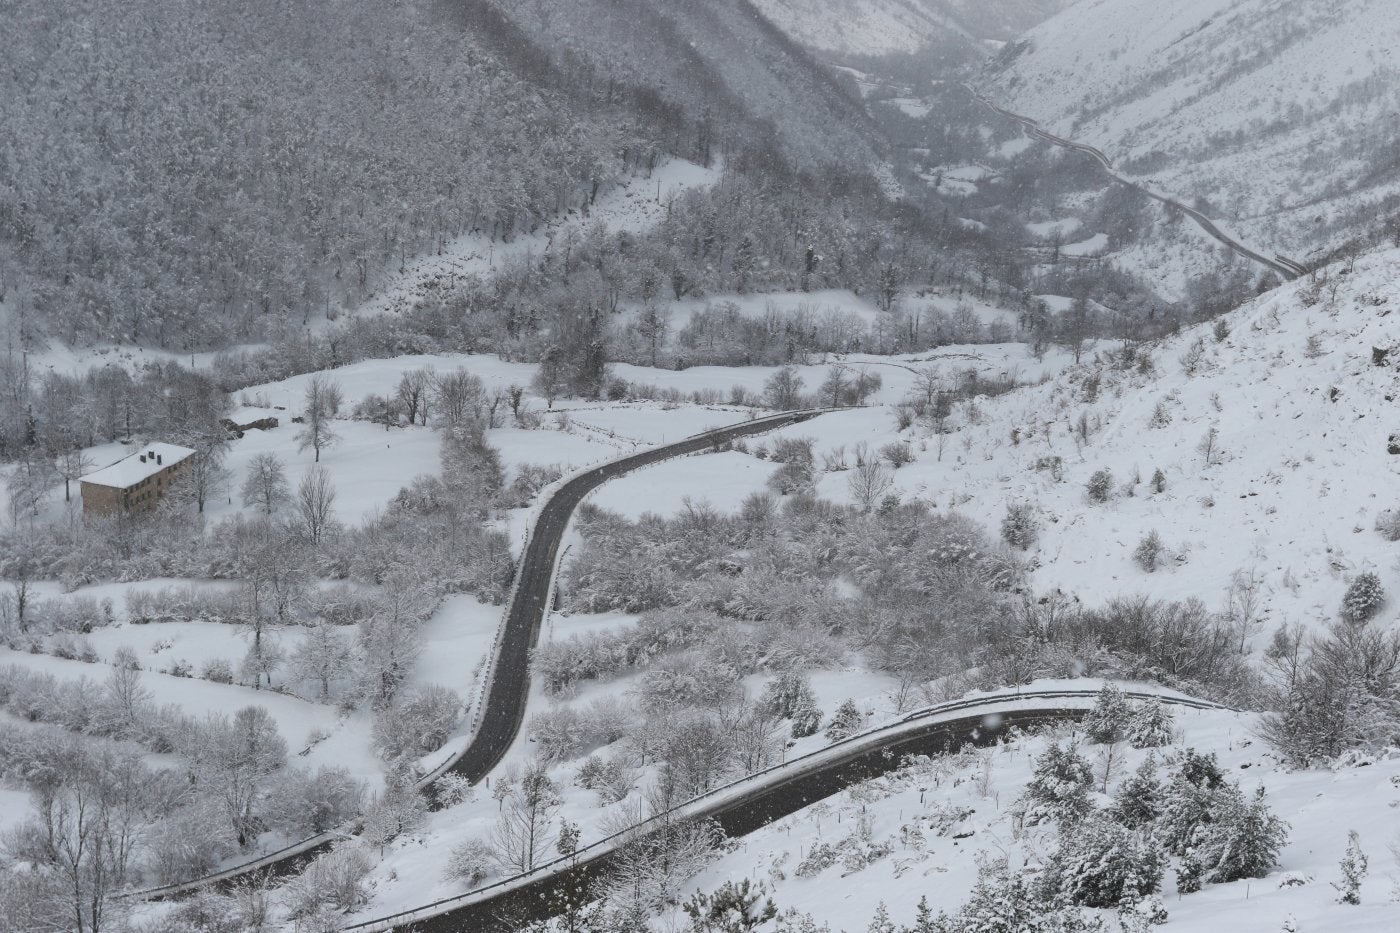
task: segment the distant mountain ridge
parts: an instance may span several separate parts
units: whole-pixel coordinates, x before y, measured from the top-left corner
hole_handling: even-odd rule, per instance
[[[1394,144],[1400,77],[1393,50],[1400,44],[1400,8],[1391,0],[1300,0],[1284,3],[1268,0],[1082,0],[1003,51],[986,84],[999,103],[1035,119],[1049,130],[1102,148],[1121,169],[1186,202],[1201,198],[1211,215],[1249,238],[1295,255],[1321,257],[1378,220],[1400,211],[1400,155]]]

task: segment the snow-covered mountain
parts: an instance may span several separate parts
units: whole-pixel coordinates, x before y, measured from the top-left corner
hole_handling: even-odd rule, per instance
[[[1390,0],[1177,0],[1084,0],[1036,28],[1003,52],[990,81],[991,94],[1010,109],[1034,118],[1053,131],[1099,147],[1125,171],[1182,200],[1204,199],[1212,215],[1260,244],[1304,257],[1339,243],[1368,226],[1400,196],[1400,166],[1394,145],[1397,66],[1392,52],[1400,40],[1400,8]]]
[[[926,45],[947,41],[1006,41],[1073,2],[1069,0],[873,0],[754,0],[754,5],[799,42],[822,51],[862,55],[912,52]]]

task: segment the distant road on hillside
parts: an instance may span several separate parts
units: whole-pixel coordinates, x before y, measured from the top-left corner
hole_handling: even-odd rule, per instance
[[[979,102],[997,114],[1022,124],[1032,137],[1062,148],[1083,153],[1095,159],[1114,180],[1137,190],[1159,202],[1179,210],[1189,216],[1210,236],[1233,251],[1279,274],[1287,281],[1294,280],[1307,273],[1307,269],[1298,263],[1281,256],[1271,259],[1249,248],[1222,231],[1213,221],[1201,212],[1174,199],[1157,193],[1117,173],[1111,161],[1101,150],[1045,131],[1032,119],[1004,109],[969,85],[963,86]]]

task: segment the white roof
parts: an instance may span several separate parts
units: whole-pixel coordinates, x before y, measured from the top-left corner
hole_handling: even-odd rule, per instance
[[[117,488],[128,488],[161,471],[194,455],[195,451],[185,447],[163,443],[151,443],[144,446],[135,453],[100,470],[81,477],[81,482]]]

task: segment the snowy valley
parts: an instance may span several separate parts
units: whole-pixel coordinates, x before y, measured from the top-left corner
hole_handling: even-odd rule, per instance
[[[1385,4],[1105,0],[770,0],[345,2],[335,23],[308,5],[100,2],[65,19],[38,7],[13,11],[0,111],[18,131],[0,163],[0,474],[8,506],[0,535],[0,931],[7,933],[757,933],[1382,933],[1400,924],[1400,280],[1387,52],[1400,20]]]

